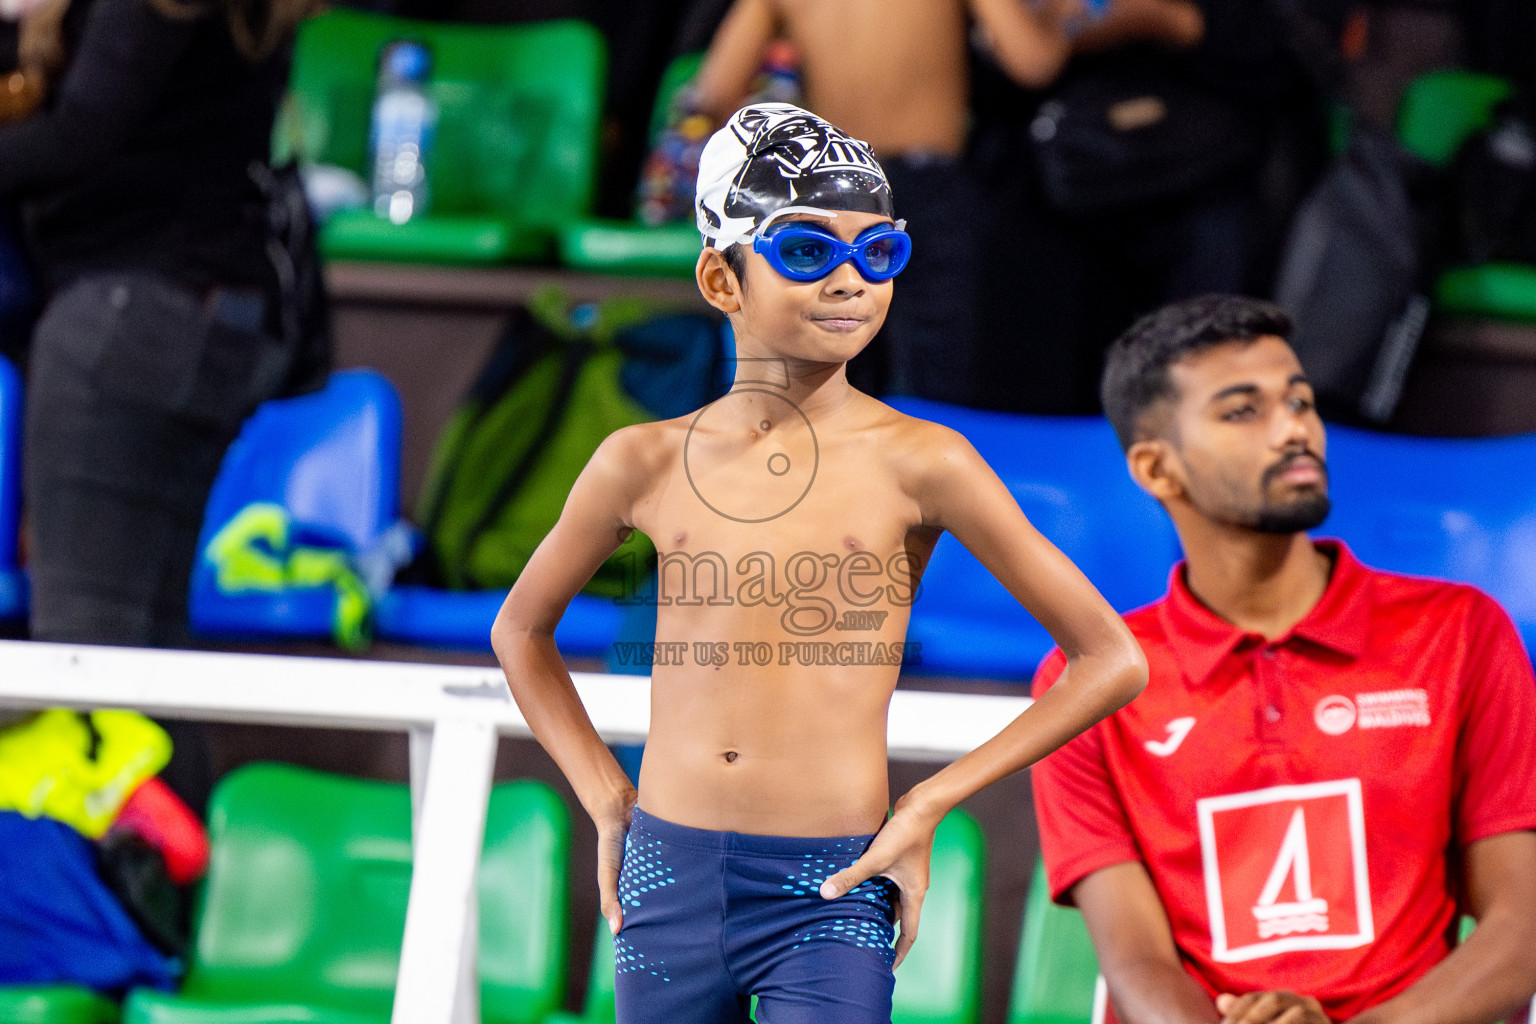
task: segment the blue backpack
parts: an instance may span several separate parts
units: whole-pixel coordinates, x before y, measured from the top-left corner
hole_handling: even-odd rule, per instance
[[[0,899],[0,984],[79,984],[112,994],[138,985],[173,990],[183,965],[151,944],[98,874],[94,844],[68,826],[48,818],[30,819],[14,811],[0,811]]]

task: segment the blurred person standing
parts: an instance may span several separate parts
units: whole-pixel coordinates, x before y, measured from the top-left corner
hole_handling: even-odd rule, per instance
[[[694,86],[696,106],[721,124],[742,102],[770,41],[785,36],[799,52],[806,106],[870,145],[882,164],[917,244],[903,278],[903,287],[875,344],[850,365],[850,378],[861,390],[967,403],[978,395],[981,369],[974,358],[979,226],[986,215],[963,155],[967,140],[969,89],[967,39],[972,18],[1000,64],[1016,82],[1038,88],[1052,81],[1070,54],[1069,22],[1084,11],[1082,0],[1045,0],[1039,4],[998,0],[735,0],[715,36]]]
[[[23,477],[30,526],[31,636],[41,641],[175,646],[187,641],[187,591],[206,499],[226,449],[258,402],[323,380],[325,353],[305,206],[294,175],[274,172],[268,165],[269,139],[289,69],[293,29],[315,0],[44,0],[21,22],[20,54],[48,54],[46,99],[34,115],[0,128],[0,193],[21,206],[26,239],[45,288],[45,307],[32,335]]]
[[[1072,56],[1059,78],[1044,92],[1020,93],[995,72],[979,69],[976,165],[992,214],[984,223],[980,247],[994,256],[983,269],[983,287],[989,296],[980,326],[991,386],[986,406],[1028,413],[1083,414],[1098,411],[1097,387],[1105,349],[1124,324],[1158,305],[1209,291],[1267,293],[1289,213],[1327,157],[1324,111],[1299,52],[1336,47],[1348,0],[1289,0],[1274,4],[1243,0],[1110,0],[1106,14],[1074,39]]]

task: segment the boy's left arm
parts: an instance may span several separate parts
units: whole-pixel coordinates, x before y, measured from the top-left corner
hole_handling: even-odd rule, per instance
[[[944,815],[973,793],[1034,763],[1133,699],[1147,685],[1147,659],[1123,621],[1075,565],[1030,524],[1006,487],[973,447],[957,432],[935,427],[914,449],[924,452],[907,473],[924,524],[951,531],[1052,635],[1068,660],[1059,681],[999,734],[913,788],[896,802],[895,811],[862,858],[822,884],[822,896],[834,899],[876,874],[890,878],[901,891],[901,933],[896,949],[898,965],[915,939],[934,832]]]

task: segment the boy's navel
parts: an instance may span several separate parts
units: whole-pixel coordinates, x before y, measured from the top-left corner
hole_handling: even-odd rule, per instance
[[[739,757],[738,751],[731,751],[726,751],[723,755],[724,760],[728,763],[734,763]]]

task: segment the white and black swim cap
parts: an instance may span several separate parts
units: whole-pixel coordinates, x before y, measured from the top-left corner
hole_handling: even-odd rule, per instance
[[[762,103],[741,108],[707,141],[700,158],[696,197],[696,223],[705,243],[720,248],[746,241],[779,215],[800,212],[819,213],[862,212],[894,217],[891,190],[884,173],[868,145],[804,109],[785,103]]]

